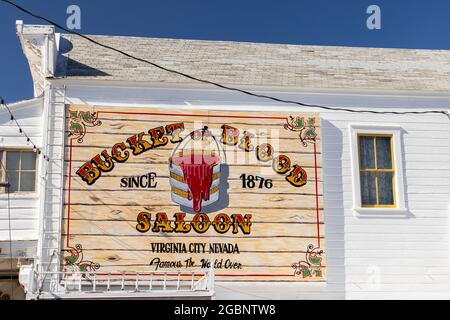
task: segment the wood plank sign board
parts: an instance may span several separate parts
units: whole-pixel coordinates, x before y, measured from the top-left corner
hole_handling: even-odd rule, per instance
[[[112,273],[169,271],[178,272],[214,268],[217,281],[274,281],[279,282],[326,281],[326,270],[320,137],[320,116],[310,113],[248,112],[168,109],[149,107],[144,108],[96,107],[68,105],[66,115],[64,226],[63,230],[64,268],[85,271],[96,271],[98,275]]]

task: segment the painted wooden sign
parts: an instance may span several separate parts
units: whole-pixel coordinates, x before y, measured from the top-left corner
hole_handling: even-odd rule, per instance
[[[95,111],[85,106],[67,105],[65,160],[65,206],[63,231],[65,268],[108,273],[197,270],[214,266],[217,281],[325,281],[326,276],[320,136],[320,119],[317,114],[298,114],[143,108],[95,107]]]

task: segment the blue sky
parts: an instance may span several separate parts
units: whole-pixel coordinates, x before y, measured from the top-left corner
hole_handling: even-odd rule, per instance
[[[67,18],[66,10],[69,5],[76,4],[81,7],[81,33],[90,34],[123,35],[195,39],[242,41],[278,43],[380,47],[442,49],[450,49],[450,1],[446,0],[382,0],[377,1],[355,0],[279,0],[230,0],[226,1],[206,0],[149,0],[143,1],[131,0],[125,1],[89,0],[11,0],[28,9],[64,25]],[[0,1],[0,94],[7,102],[11,102],[32,97],[32,83],[28,66],[15,33],[15,20],[19,19],[31,24],[44,24],[25,15]],[[370,4],[377,4],[381,9],[381,30],[369,30],[366,26],[367,15],[366,10]]]

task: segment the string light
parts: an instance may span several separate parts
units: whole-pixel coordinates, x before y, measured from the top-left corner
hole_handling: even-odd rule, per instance
[[[44,154],[42,152],[33,142],[31,139],[22,128],[19,123],[2,97],[0,97],[0,105],[4,106],[8,112],[9,112],[11,121],[15,123],[19,130],[19,133],[25,136],[28,145],[30,142],[33,147],[33,151],[39,155],[43,154],[44,161],[45,160],[50,162],[50,158]]]

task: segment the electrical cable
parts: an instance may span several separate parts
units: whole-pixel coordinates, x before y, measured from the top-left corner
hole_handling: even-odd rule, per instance
[[[445,115],[450,119],[450,113],[444,110],[409,111],[384,111],[366,110],[335,107],[304,103],[297,101],[283,99],[263,94],[259,94],[245,90],[204,79],[199,78],[176,70],[165,67],[148,60],[134,56],[126,52],[111,46],[103,44],[87,36],[64,27],[49,19],[34,13],[8,0],[0,0],[37,19],[42,20],[70,34],[76,35],[90,42],[106,49],[114,51],[122,55],[140,62],[148,64],[165,71],[171,73],[199,82],[207,84],[231,91],[237,92],[254,97],[266,99],[282,103],[298,105],[304,107],[315,108],[334,111],[338,111],[356,113],[383,114],[403,115],[412,114],[441,114]]]

